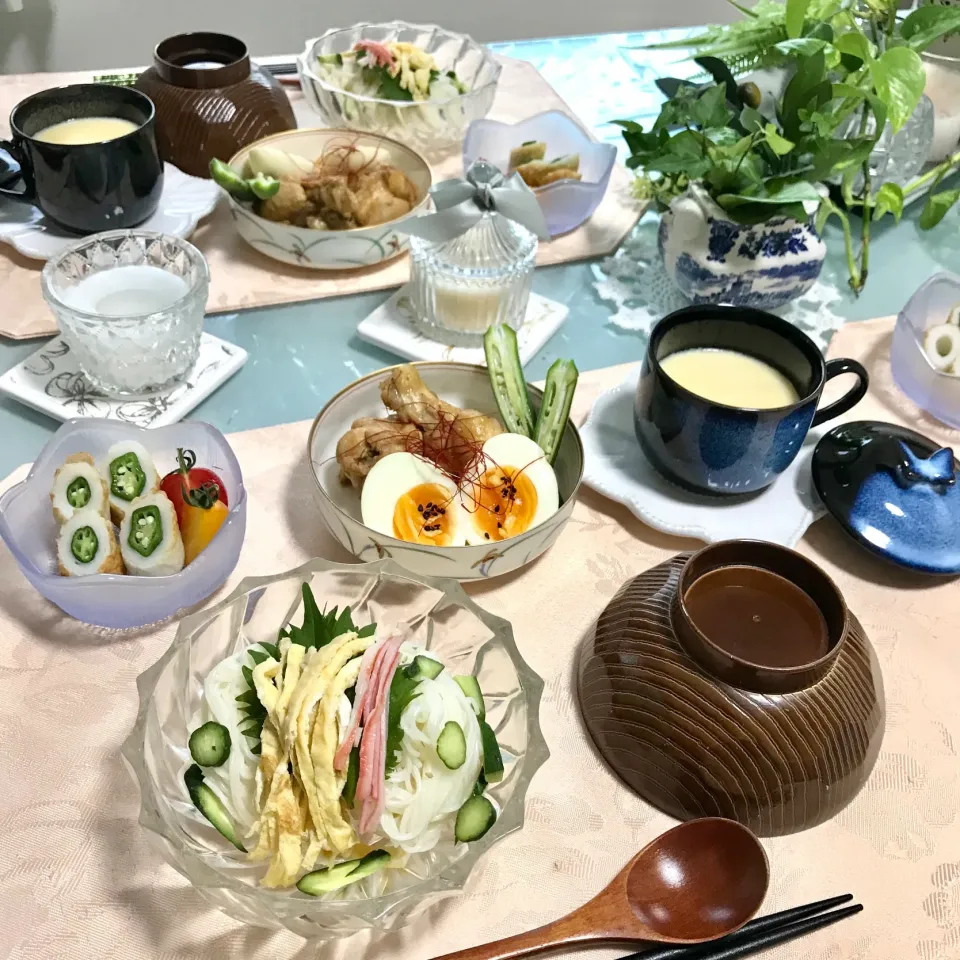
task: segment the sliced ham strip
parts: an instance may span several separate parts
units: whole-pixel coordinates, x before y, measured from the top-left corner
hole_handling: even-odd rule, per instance
[[[391,637],[385,643],[374,669],[376,681],[374,699],[367,698],[367,706],[364,711],[364,724],[360,750],[360,769],[356,797],[361,806],[359,828],[361,834],[366,834],[376,826],[383,808],[384,798],[384,775],[388,734],[389,702],[389,692],[393,677],[399,664],[403,637]]]
[[[373,674],[376,658],[383,645],[375,645],[367,648],[363,655],[359,676],[356,684],[354,702],[349,724],[345,733],[341,737],[341,743],[335,755],[334,762],[334,770],[342,773],[346,768],[350,753],[360,740],[360,727],[367,703],[368,695],[375,687]]]

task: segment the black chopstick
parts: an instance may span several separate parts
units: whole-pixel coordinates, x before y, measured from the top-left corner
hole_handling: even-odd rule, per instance
[[[859,905],[831,913],[824,912],[853,900],[851,893],[838,896],[792,908],[756,919],[734,933],[710,942],[692,945],[668,946],[632,954],[620,960],[731,960],[735,957],[743,956],[782,941],[778,939],[768,940],[767,936],[775,936],[786,930],[797,930],[782,939],[788,939],[854,914],[863,908]],[[749,947],[744,953],[724,953],[717,950],[736,949],[741,947]],[[807,926],[815,920],[823,922]]]
[[[265,70],[274,76],[281,76],[295,74],[297,73],[297,65],[295,61],[286,62],[267,64],[260,64]]]

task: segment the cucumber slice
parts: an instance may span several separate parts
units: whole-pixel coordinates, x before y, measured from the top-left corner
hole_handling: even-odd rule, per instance
[[[455,676],[454,679],[467,698],[471,700],[476,714],[481,721],[485,718],[485,708],[482,693],[477,678],[471,675],[465,676]]]
[[[552,465],[555,461],[568,419],[578,379],[578,369],[572,360],[556,360],[549,369],[546,378],[542,403],[533,438],[544,451],[547,461]]]
[[[409,678],[414,680],[435,679],[444,669],[443,665],[434,659],[421,655],[415,657],[414,661],[405,668],[406,673]]]
[[[479,796],[483,794],[487,786],[487,782],[482,769],[473,789],[473,794]]]
[[[485,721],[481,719],[480,727],[483,750],[483,775],[488,783],[498,783],[503,779],[504,767],[502,756],[494,731]]]
[[[262,200],[268,199],[274,196],[278,193],[280,186],[280,181],[273,177],[261,173],[246,181],[247,185],[255,197]]]
[[[484,836],[493,825],[496,820],[496,811],[489,799],[483,796],[473,795],[466,800],[457,813],[454,830],[456,842],[469,842],[477,840]]]
[[[484,348],[490,381],[500,414],[508,430],[532,438],[534,434],[535,421],[519,356],[516,333],[509,325],[501,324],[489,327],[484,336]]]
[[[448,721],[444,726],[438,738],[437,745],[437,752],[441,760],[448,769],[459,769],[466,760],[466,739],[462,727],[455,721]]]
[[[229,732],[226,727],[214,721],[209,721],[198,728],[191,734],[188,743],[191,756],[195,763],[202,767],[217,767],[223,764],[230,755],[231,741]]]
[[[242,177],[230,166],[217,158],[212,158],[209,166],[211,177],[220,187],[239,200],[247,200],[252,199],[253,193],[246,180]]]
[[[353,808],[355,799],[356,790],[358,782],[360,761],[359,756],[359,747],[353,747],[349,755],[348,763],[347,774],[342,796],[348,807]]]
[[[233,824],[222,802],[204,782],[202,771],[197,765],[191,765],[184,774],[184,781],[189,793],[190,799],[207,820],[232,844],[240,851],[246,852],[244,846],[240,843]]]
[[[390,859],[390,854],[384,850],[376,850],[362,858],[344,862],[325,869],[316,870],[303,876],[297,884],[298,890],[312,896],[317,896],[334,891],[364,878],[385,867]]]

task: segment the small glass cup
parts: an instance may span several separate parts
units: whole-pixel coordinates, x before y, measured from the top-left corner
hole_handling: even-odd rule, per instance
[[[529,301],[538,242],[536,235],[521,225],[493,212],[485,212],[482,219],[461,236],[439,244],[411,235],[411,296],[420,330],[433,339],[457,346],[478,346],[489,326],[507,323],[517,329],[522,325]]]
[[[82,240],[45,264],[41,279],[44,298],[56,317],[63,339],[74,355],[81,370],[94,387],[108,395],[123,396],[140,395],[164,389],[183,379],[197,360],[209,284],[209,271],[204,257],[192,244],[175,237],[139,230],[120,230],[96,234]]]

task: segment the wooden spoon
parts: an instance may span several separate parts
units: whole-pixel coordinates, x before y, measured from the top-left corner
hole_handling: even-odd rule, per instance
[[[685,822],[669,830],[644,847],[598,895],[578,909],[556,921],[521,934],[446,955],[436,960],[510,960],[565,945],[605,941],[648,941],[678,944],[704,942],[736,931],[756,914],[768,890],[769,870],[766,854],[754,834],[736,822],[720,818],[706,818]]]

